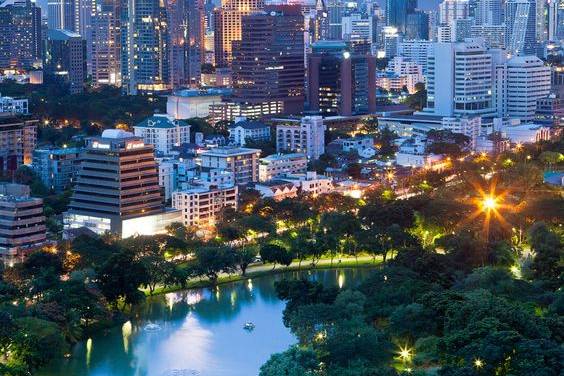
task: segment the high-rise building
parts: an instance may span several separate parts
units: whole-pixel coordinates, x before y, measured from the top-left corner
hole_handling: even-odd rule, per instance
[[[150,94],[170,90],[169,52],[169,30],[166,10],[162,0],[122,0],[126,3],[121,8],[121,46],[122,50],[121,63],[122,79],[124,91],[129,94],[145,93]]]
[[[373,43],[372,19],[364,16],[359,13],[354,13],[349,15],[342,18],[342,40],[349,41],[355,43],[361,42],[368,43]]]
[[[87,75],[86,58],[86,42],[79,34],[64,30],[49,29],[46,42],[46,49],[44,67],[46,72],[63,79],[68,86],[71,94],[81,93],[84,88],[84,84]]]
[[[74,0],[48,0],[48,29],[59,29],[71,31],[76,31],[77,7],[76,9],[77,2]]]
[[[0,176],[12,174],[17,168],[23,164],[30,164],[32,161],[32,154],[37,142],[37,120],[27,120],[10,113],[0,113]]]
[[[121,42],[120,15],[119,0],[103,0],[96,3],[91,19],[91,30],[92,38],[91,49],[92,80],[94,85],[108,85],[121,86]]]
[[[221,8],[216,9],[213,16],[214,20],[215,58],[216,66],[222,67],[227,66],[231,63],[233,57],[232,52],[232,42],[241,40],[242,30],[242,17],[253,13],[260,10],[264,7],[264,0],[222,0]]]
[[[439,4],[439,15],[440,23],[444,25],[450,25],[454,20],[468,18],[469,16],[469,5],[468,0],[445,0]]]
[[[85,227],[98,234],[112,232],[124,237],[140,234],[150,235],[164,231],[167,224],[180,220],[180,213],[176,211],[165,211],[163,207],[162,192],[159,186],[157,166],[154,156],[152,145],[145,144],[142,139],[130,133],[115,129],[104,130],[101,136],[89,139],[81,157],[80,167],[68,211],[64,215],[65,230]]]
[[[536,0],[535,8],[536,10],[535,19],[536,17],[536,41],[541,42],[546,41],[548,36],[547,23],[547,0]]]
[[[501,25],[504,21],[504,13],[503,0],[478,0],[476,10],[474,17],[476,21],[476,25]]]
[[[407,23],[407,18],[408,14],[413,13],[417,5],[417,0],[386,0],[386,23],[388,26],[392,26],[398,29],[398,31],[403,33],[406,31]]]
[[[30,197],[30,189],[27,185],[11,184],[0,184],[0,213],[2,213],[2,226],[0,226],[0,260],[10,264],[22,258],[34,250],[36,250],[47,244],[46,234],[45,217],[43,211],[43,199]]]
[[[451,24],[452,32],[452,41],[462,42],[466,39],[471,37],[471,29],[474,25],[474,18],[465,18],[463,19],[459,19],[453,20]]]
[[[429,50],[433,48],[433,42],[426,40],[404,40],[398,44],[397,55],[401,57],[406,61],[416,62],[420,67],[421,65],[423,74],[426,75],[427,71],[427,57]]]
[[[277,124],[276,129],[276,149],[278,153],[290,152],[301,153],[305,154],[309,160],[317,160],[321,155],[325,153],[325,133],[326,127],[321,116],[307,116],[300,119],[290,119],[286,122]]]
[[[550,68],[544,65],[543,61],[535,56],[517,56],[510,59],[507,63],[507,78],[506,82],[507,88],[507,116],[521,119],[523,121],[529,121],[534,120],[538,100],[546,97],[550,93],[551,80]]]
[[[564,38],[564,25],[562,25],[564,22],[564,2],[560,0],[548,0],[548,6],[547,4],[548,12],[548,21],[547,26],[548,36],[548,40],[552,41],[556,41],[560,39]]]
[[[244,105],[256,106],[261,105],[276,109],[274,113],[295,114],[302,112],[305,97],[304,90],[305,63],[304,54],[304,20],[299,6],[269,6],[262,12],[242,17],[242,29],[241,40],[233,43],[233,92],[232,101]]]
[[[0,68],[9,68],[28,69],[37,64],[41,64],[42,52],[41,23],[41,9],[29,0],[21,0],[13,2],[6,2],[0,5]]]
[[[470,34],[472,38],[483,38],[487,47],[490,48],[496,48],[505,49],[506,36],[505,35],[506,29],[505,25],[499,25],[483,24],[481,25],[477,25],[471,26]]]
[[[61,192],[70,187],[74,180],[79,167],[80,162],[79,158],[80,154],[80,148],[54,148],[52,149],[36,149],[33,153],[33,157],[32,168],[47,188],[56,192]]]
[[[429,39],[429,17],[427,13],[420,11],[416,11],[416,12],[408,14],[406,27],[405,38],[412,40],[425,40]]]
[[[463,43],[436,43],[428,56],[427,75],[427,83],[428,99],[426,111],[441,116],[493,115],[492,94],[492,57],[480,41],[468,40]]]
[[[328,29],[327,35],[327,39],[334,40],[340,40],[342,37],[342,19],[345,14],[346,9],[345,7],[345,3],[339,0],[329,0],[327,5]]]
[[[375,112],[376,102],[375,94],[376,88],[376,81],[375,77],[376,65],[375,57],[368,54],[357,54],[349,50],[343,42],[333,41],[319,41],[313,45],[312,53],[308,55],[308,101],[310,110],[326,114],[333,114],[348,115]]]
[[[507,0],[506,5],[505,20],[505,24],[507,28],[506,37],[506,46],[509,52],[513,55],[531,55],[536,53],[536,28],[537,24],[536,17],[536,0]]]

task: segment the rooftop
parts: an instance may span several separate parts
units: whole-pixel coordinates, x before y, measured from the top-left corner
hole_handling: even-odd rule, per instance
[[[67,40],[71,38],[81,38],[81,35],[77,33],[68,30],[56,29],[49,29],[47,33],[48,39],[51,40],[58,40],[63,41]]]
[[[191,97],[214,96],[218,96],[229,95],[232,93],[232,89],[220,88],[210,88],[208,89],[201,89],[203,90],[195,89],[184,89],[174,92],[172,96],[183,97]]]
[[[223,146],[215,148],[208,151],[203,152],[202,155],[213,156],[220,156],[218,157],[228,156],[245,155],[257,153],[260,154],[261,150],[259,149],[245,148],[229,146]]]
[[[156,128],[167,129],[176,128],[177,126],[186,127],[190,127],[190,125],[184,121],[173,119],[175,118],[167,114],[155,114],[147,118],[140,122],[134,127],[147,128]]]
[[[245,129],[257,129],[268,128],[269,126],[263,123],[258,121],[248,120],[243,120],[245,121],[240,121],[234,124],[229,126],[230,129],[233,129],[237,127],[241,127]]]
[[[306,155],[302,153],[290,153],[288,154],[274,154],[261,158],[262,161],[277,161],[291,159],[305,159]]]

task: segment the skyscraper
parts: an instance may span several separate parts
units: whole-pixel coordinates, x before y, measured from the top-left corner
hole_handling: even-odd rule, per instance
[[[439,13],[440,23],[444,25],[451,25],[452,21],[459,19],[469,18],[469,5],[468,0],[444,0],[439,6]]]
[[[409,13],[413,13],[417,5],[417,0],[386,0],[386,22],[388,26],[392,26],[397,28],[400,32],[404,33],[406,31],[407,21],[407,16]]]
[[[503,13],[504,11],[503,4],[502,0],[478,0],[476,9],[475,14],[476,25],[500,25],[504,22],[504,17]]]
[[[429,39],[429,15],[421,11],[417,11],[413,13],[407,15],[407,22],[405,36],[406,39],[417,40],[425,40]]]
[[[227,66],[231,63],[233,57],[232,52],[232,42],[241,40],[241,20],[244,15],[248,15],[254,12],[261,10],[264,6],[264,0],[222,0],[222,6],[214,11],[214,30],[215,58],[216,66],[222,67]]]
[[[234,91],[232,100],[240,104],[257,105],[263,105],[272,108],[281,107],[274,113],[296,114],[303,111],[304,95],[304,19],[299,6],[267,6],[264,12],[242,17],[242,31],[241,40],[233,43],[233,83]]]
[[[42,53],[41,30],[41,9],[29,0],[21,0],[8,4],[0,5],[0,68],[13,68],[26,69],[30,68],[35,64],[41,62]]]
[[[86,64],[86,42],[79,34],[66,30],[54,30],[48,30],[46,45],[46,50],[44,63],[44,67],[47,72],[63,79],[68,86],[71,94],[81,93],[84,88],[84,83],[87,77]]]
[[[121,68],[120,53],[121,49],[120,24],[120,15],[119,0],[102,0],[97,3],[92,16],[92,56],[91,60],[92,68],[92,80],[94,85],[110,85],[121,86]]]
[[[48,0],[48,29],[60,29],[72,31],[77,31],[75,30],[77,14],[76,4],[75,0]]]
[[[149,94],[164,91],[170,89],[170,73],[168,65],[169,33],[168,21],[164,4],[161,0],[123,0],[125,4],[121,7],[121,40],[122,56],[121,61],[122,79],[124,91],[129,94],[145,93]]]
[[[507,28],[506,37],[507,39],[506,46],[509,52],[514,55],[530,55],[536,53],[536,0],[508,0],[506,4],[505,23]]]

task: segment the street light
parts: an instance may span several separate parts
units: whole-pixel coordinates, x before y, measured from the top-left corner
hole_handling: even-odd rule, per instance
[[[482,361],[480,358],[476,358],[474,361],[474,365],[477,369],[481,369],[484,365],[483,359]]]
[[[495,197],[491,196],[487,196],[483,198],[482,203],[482,207],[483,211],[487,211],[488,212],[492,210],[495,210],[498,206],[497,200]]]

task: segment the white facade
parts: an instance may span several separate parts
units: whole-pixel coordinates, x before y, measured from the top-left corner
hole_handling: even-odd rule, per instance
[[[316,195],[331,193],[334,189],[334,187],[332,179],[323,175],[317,175],[316,172],[309,171],[304,174],[289,174],[279,179],[286,181],[291,182],[295,185],[298,186],[300,191],[307,194]]]
[[[257,182],[259,177],[259,165],[260,149],[243,148],[226,146],[224,147],[218,147],[205,152],[200,155],[202,167],[225,169],[234,173],[235,184],[246,184],[252,182]]]
[[[537,56],[518,56],[510,59],[507,63],[507,78],[506,82],[507,88],[507,116],[518,118],[523,121],[530,121],[534,119],[537,105],[537,100],[545,97],[549,94],[551,85],[551,77],[550,68],[543,63]]]
[[[248,139],[259,142],[268,142],[270,139],[270,128],[268,125],[255,121],[248,121],[243,117],[240,121],[236,121],[234,125],[228,128],[229,134],[229,140],[231,144],[239,146],[245,146]]]
[[[163,187],[165,200],[169,200],[172,196],[172,192],[178,189],[180,183],[186,175],[189,170],[195,168],[195,163],[194,159],[171,159],[155,158],[158,164],[159,186]]]
[[[305,173],[307,170],[307,158],[305,154],[301,153],[294,153],[290,154],[277,154],[268,156],[260,159],[259,170],[259,180],[262,182],[267,181],[285,174]]]
[[[6,112],[20,114],[27,115],[29,114],[28,99],[17,99],[10,97],[2,97],[0,93],[0,113],[4,113]]]
[[[439,4],[439,15],[440,23],[449,25],[453,20],[467,18],[469,17],[469,4],[468,0],[445,0]]]
[[[200,187],[194,187],[184,190],[174,192],[172,196],[172,204],[174,208],[180,210],[182,214],[182,221],[185,226],[195,226],[201,228],[211,227],[215,225],[222,210],[227,207],[237,208],[237,204],[238,190],[237,186],[224,187],[220,186],[202,186]]]
[[[210,112],[210,106],[220,103],[222,101],[221,97],[222,91],[218,90],[209,90],[206,92],[194,92],[194,90],[185,90],[172,95],[168,96],[167,101],[167,113],[177,119],[187,119],[197,117],[203,118],[209,116]]]
[[[374,146],[374,141],[372,137],[356,137],[354,138],[344,139],[342,144],[344,152],[350,152],[354,151],[362,158],[369,158],[373,157],[376,153]]]
[[[190,125],[184,122],[175,119],[171,116],[166,114],[156,114],[133,127],[135,136],[142,137],[145,143],[154,145],[157,152],[166,155],[170,154],[175,146],[180,146],[181,144],[190,142]]]
[[[444,117],[442,120],[442,126],[443,130],[449,130],[454,133],[464,134],[466,136],[470,138],[471,145],[473,149],[475,148],[478,136],[479,136],[481,127],[481,117]]]
[[[428,58],[428,101],[427,108],[423,111],[443,116],[469,116],[476,115],[485,116],[494,114],[492,103],[492,57],[483,44],[483,40],[476,40],[469,39],[462,43],[436,43]]]
[[[361,14],[357,13],[350,14],[352,15],[342,17],[341,21],[342,29],[342,36],[343,40],[354,42],[367,41],[372,44],[372,18],[364,18]]]
[[[277,125],[276,130],[276,144],[278,153],[291,152],[305,153],[309,160],[317,160],[325,151],[325,133],[326,127],[321,116],[307,116],[302,118],[299,123],[290,123]]]
[[[405,40],[398,44],[397,56],[401,57],[406,61],[414,62],[422,67],[422,73],[426,75],[427,69],[427,57],[429,50],[433,48],[433,44],[431,41],[423,40]]]

